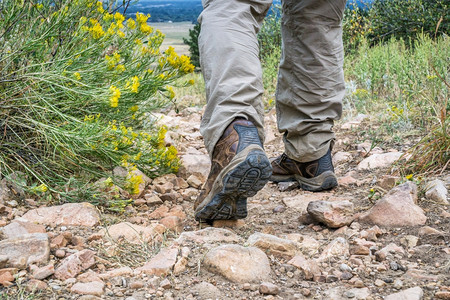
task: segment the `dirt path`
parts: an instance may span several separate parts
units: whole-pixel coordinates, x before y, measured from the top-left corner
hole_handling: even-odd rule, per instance
[[[305,192],[292,185],[270,183],[248,202],[249,216],[245,220],[214,223],[214,228],[198,224],[193,217],[193,202],[208,172],[208,160],[198,128],[201,113],[199,108],[186,108],[179,115],[172,112],[164,116],[160,122],[170,126],[166,142],[178,147],[185,166],[177,176],[169,175],[153,180],[122,216],[97,211],[88,205],[76,206],[52,212],[46,210],[36,211],[39,205],[31,200],[19,203],[9,200],[1,205],[3,233],[0,249],[0,282],[11,286],[0,291],[14,299],[21,293],[35,299],[309,299],[450,299],[450,216],[448,203],[422,191],[429,178],[416,185],[412,180],[393,189],[402,179],[390,175],[392,157],[398,157],[399,151],[405,151],[405,145],[383,149],[375,148],[367,153],[371,143],[359,141],[358,130],[369,120],[362,118],[337,126],[338,141],[333,149],[335,165],[341,186],[332,191],[320,193]],[[270,158],[283,152],[281,137],[276,130],[274,112],[266,116],[267,135],[266,150]],[[323,218],[322,223],[312,216],[313,205],[323,205],[315,210]],[[438,177],[448,188],[450,177],[448,172]],[[379,205],[381,213],[370,208]],[[20,257],[20,246],[27,250]]]

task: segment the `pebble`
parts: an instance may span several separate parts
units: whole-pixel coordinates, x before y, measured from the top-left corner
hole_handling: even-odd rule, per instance
[[[393,287],[398,290],[402,288],[403,287],[403,283],[402,280],[398,279],[396,279],[393,284]]]
[[[355,296],[355,294],[351,291],[346,291],[344,294],[345,297],[350,298],[354,298]]]

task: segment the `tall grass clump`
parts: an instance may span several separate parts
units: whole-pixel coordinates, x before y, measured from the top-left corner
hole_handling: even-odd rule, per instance
[[[382,129],[392,137],[411,134],[412,132],[423,139],[413,148],[420,152],[415,152],[409,162],[408,169],[423,173],[440,170],[447,165],[450,155],[450,139],[448,122],[449,108],[448,100],[449,95],[448,82],[449,77],[448,60],[448,51],[450,44],[448,37],[444,36],[435,40],[424,34],[420,34],[413,39],[412,45],[402,40],[391,39],[386,43],[370,47],[367,39],[363,41],[356,54],[347,56],[345,63],[345,73],[348,81],[353,83],[353,88],[347,96],[354,105],[354,109],[360,112],[369,113],[376,112],[382,123],[382,127],[377,131],[381,133]]]
[[[184,75],[193,72],[194,67],[187,56],[178,56],[172,48],[160,51],[164,35],[147,24],[148,15],[137,13],[135,19],[127,19],[114,9],[113,3],[90,0],[2,0],[0,5],[0,98],[0,172],[2,177],[8,178],[22,174],[26,178],[28,191],[37,193],[46,192],[68,201],[73,199],[80,187],[77,183],[90,181],[106,175],[116,166],[120,165],[130,170],[126,185],[133,194],[142,179],[132,173],[133,169],[138,168],[151,177],[177,170],[178,162],[176,148],[164,146],[165,128],[145,127],[149,113],[174,98],[173,83]]]

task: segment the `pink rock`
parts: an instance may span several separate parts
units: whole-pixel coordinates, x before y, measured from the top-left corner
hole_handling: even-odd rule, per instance
[[[137,243],[147,242],[152,240],[158,237],[165,231],[165,226],[158,224],[151,224],[150,226],[146,227],[134,224],[127,222],[120,222],[122,223],[115,224],[105,229],[100,230],[99,234],[105,237],[109,237],[116,241],[122,238],[126,240],[131,243]]]
[[[71,292],[84,295],[91,295],[100,296],[104,294],[104,288],[105,284],[102,282],[98,281],[94,281],[92,282],[88,282],[84,283],[80,282],[75,283],[71,288]]]
[[[50,247],[47,234],[43,233],[32,233],[23,235],[17,238],[13,238],[0,241],[0,251],[1,255],[7,257],[7,261],[6,266],[25,269],[27,265],[35,263],[36,264],[44,264],[49,261]]]
[[[120,276],[125,276],[130,275],[134,272],[133,271],[130,267],[121,267],[123,268],[114,269],[107,272],[99,275],[100,278],[103,279],[107,279]]]
[[[300,255],[296,255],[295,257],[291,259],[288,263],[294,266],[302,271],[304,276],[306,280],[311,280],[315,277],[313,276],[321,275],[321,271],[318,265],[315,261],[311,260],[307,260],[304,256]]]
[[[256,247],[244,247],[239,245],[227,244],[214,248],[207,253],[203,261],[203,264],[208,271],[219,274],[231,281],[240,283],[251,282],[260,282],[269,279],[269,275],[271,270],[269,261],[265,253]]]
[[[358,170],[369,170],[379,168],[383,168],[388,167],[390,166],[400,158],[403,154],[404,153],[398,152],[389,152],[387,153],[377,154],[373,154],[359,163],[357,167]]]
[[[44,207],[39,207],[41,208],[31,210],[24,214],[21,218],[29,222],[33,222],[53,226],[83,226],[92,227],[98,225],[100,221],[100,215],[94,206],[89,203],[68,203],[60,206]]]
[[[48,287],[47,283],[44,282],[40,280],[35,279],[31,279],[26,283],[26,287],[27,291],[33,291],[31,292],[38,291],[42,291],[47,289]]]
[[[411,182],[406,183],[398,186],[393,189],[380,200],[368,211],[360,217],[360,221],[386,227],[398,227],[422,225],[426,222],[427,218],[421,208],[414,203],[417,201],[417,186]]]
[[[389,254],[396,254],[396,253],[404,255],[405,254],[405,250],[400,246],[395,245],[397,244],[391,243],[385,247],[375,253],[376,259],[379,261],[384,261]]]
[[[331,228],[339,228],[351,224],[354,218],[354,205],[349,201],[327,202],[329,201],[313,201],[308,204],[307,209],[308,213],[317,221],[323,223],[327,226]]]
[[[299,252],[299,248],[296,242],[288,239],[283,239],[273,235],[256,232],[249,237],[247,242],[250,246],[254,246],[259,248],[270,254],[286,256],[290,256],[291,257],[297,253],[295,252]]]
[[[345,238],[341,237],[338,237],[329,243],[323,250],[319,258],[320,261],[325,261],[331,258],[332,257],[338,257],[342,258],[350,256],[349,255],[349,245]]]
[[[160,220],[159,222],[170,230],[171,230],[178,233],[182,231],[183,230],[183,226],[181,221],[179,217],[175,216],[167,216]]]
[[[11,223],[3,227],[1,230],[2,233],[5,238],[16,238],[25,234],[36,233],[46,233],[45,226],[38,224],[37,224],[30,222],[26,222],[15,220],[14,219]]]
[[[142,267],[135,269],[139,272],[142,272],[151,275],[155,275],[160,276],[169,274],[172,270],[176,262],[178,254],[178,248],[167,248],[162,250],[154,257]]]
[[[80,272],[85,270],[95,264],[95,260],[94,258],[95,252],[87,249],[86,249],[73,254],[62,260],[60,264],[57,268],[55,272],[55,277],[60,280],[65,280],[69,278],[73,278],[77,276]]]
[[[36,279],[41,280],[46,278],[54,274],[55,271],[53,263],[48,265],[37,269],[33,272],[33,278]]]
[[[151,213],[149,214],[149,218],[152,219],[160,219],[165,216],[167,215],[165,214],[169,212],[169,208],[167,206],[163,205],[162,205],[157,208]]]

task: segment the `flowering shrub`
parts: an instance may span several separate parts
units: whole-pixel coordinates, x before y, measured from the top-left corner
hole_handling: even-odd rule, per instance
[[[3,0],[0,11],[0,126],[0,173],[6,177],[17,170],[27,173],[29,186],[38,186],[40,191],[68,197],[67,182],[72,178],[95,179],[110,171],[114,166],[121,165],[131,170],[136,167],[150,176],[176,171],[178,164],[176,148],[164,146],[165,128],[144,127],[144,120],[149,117],[148,113],[172,100],[175,96],[172,85],[184,75],[193,72],[194,68],[189,57],[176,55],[174,49],[160,50],[164,35],[147,24],[148,15],[137,13],[135,19],[127,19],[120,12],[114,12],[112,5],[92,0],[45,0],[41,1],[13,0]],[[130,177],[129,190],[133,192],[139,179]]]

